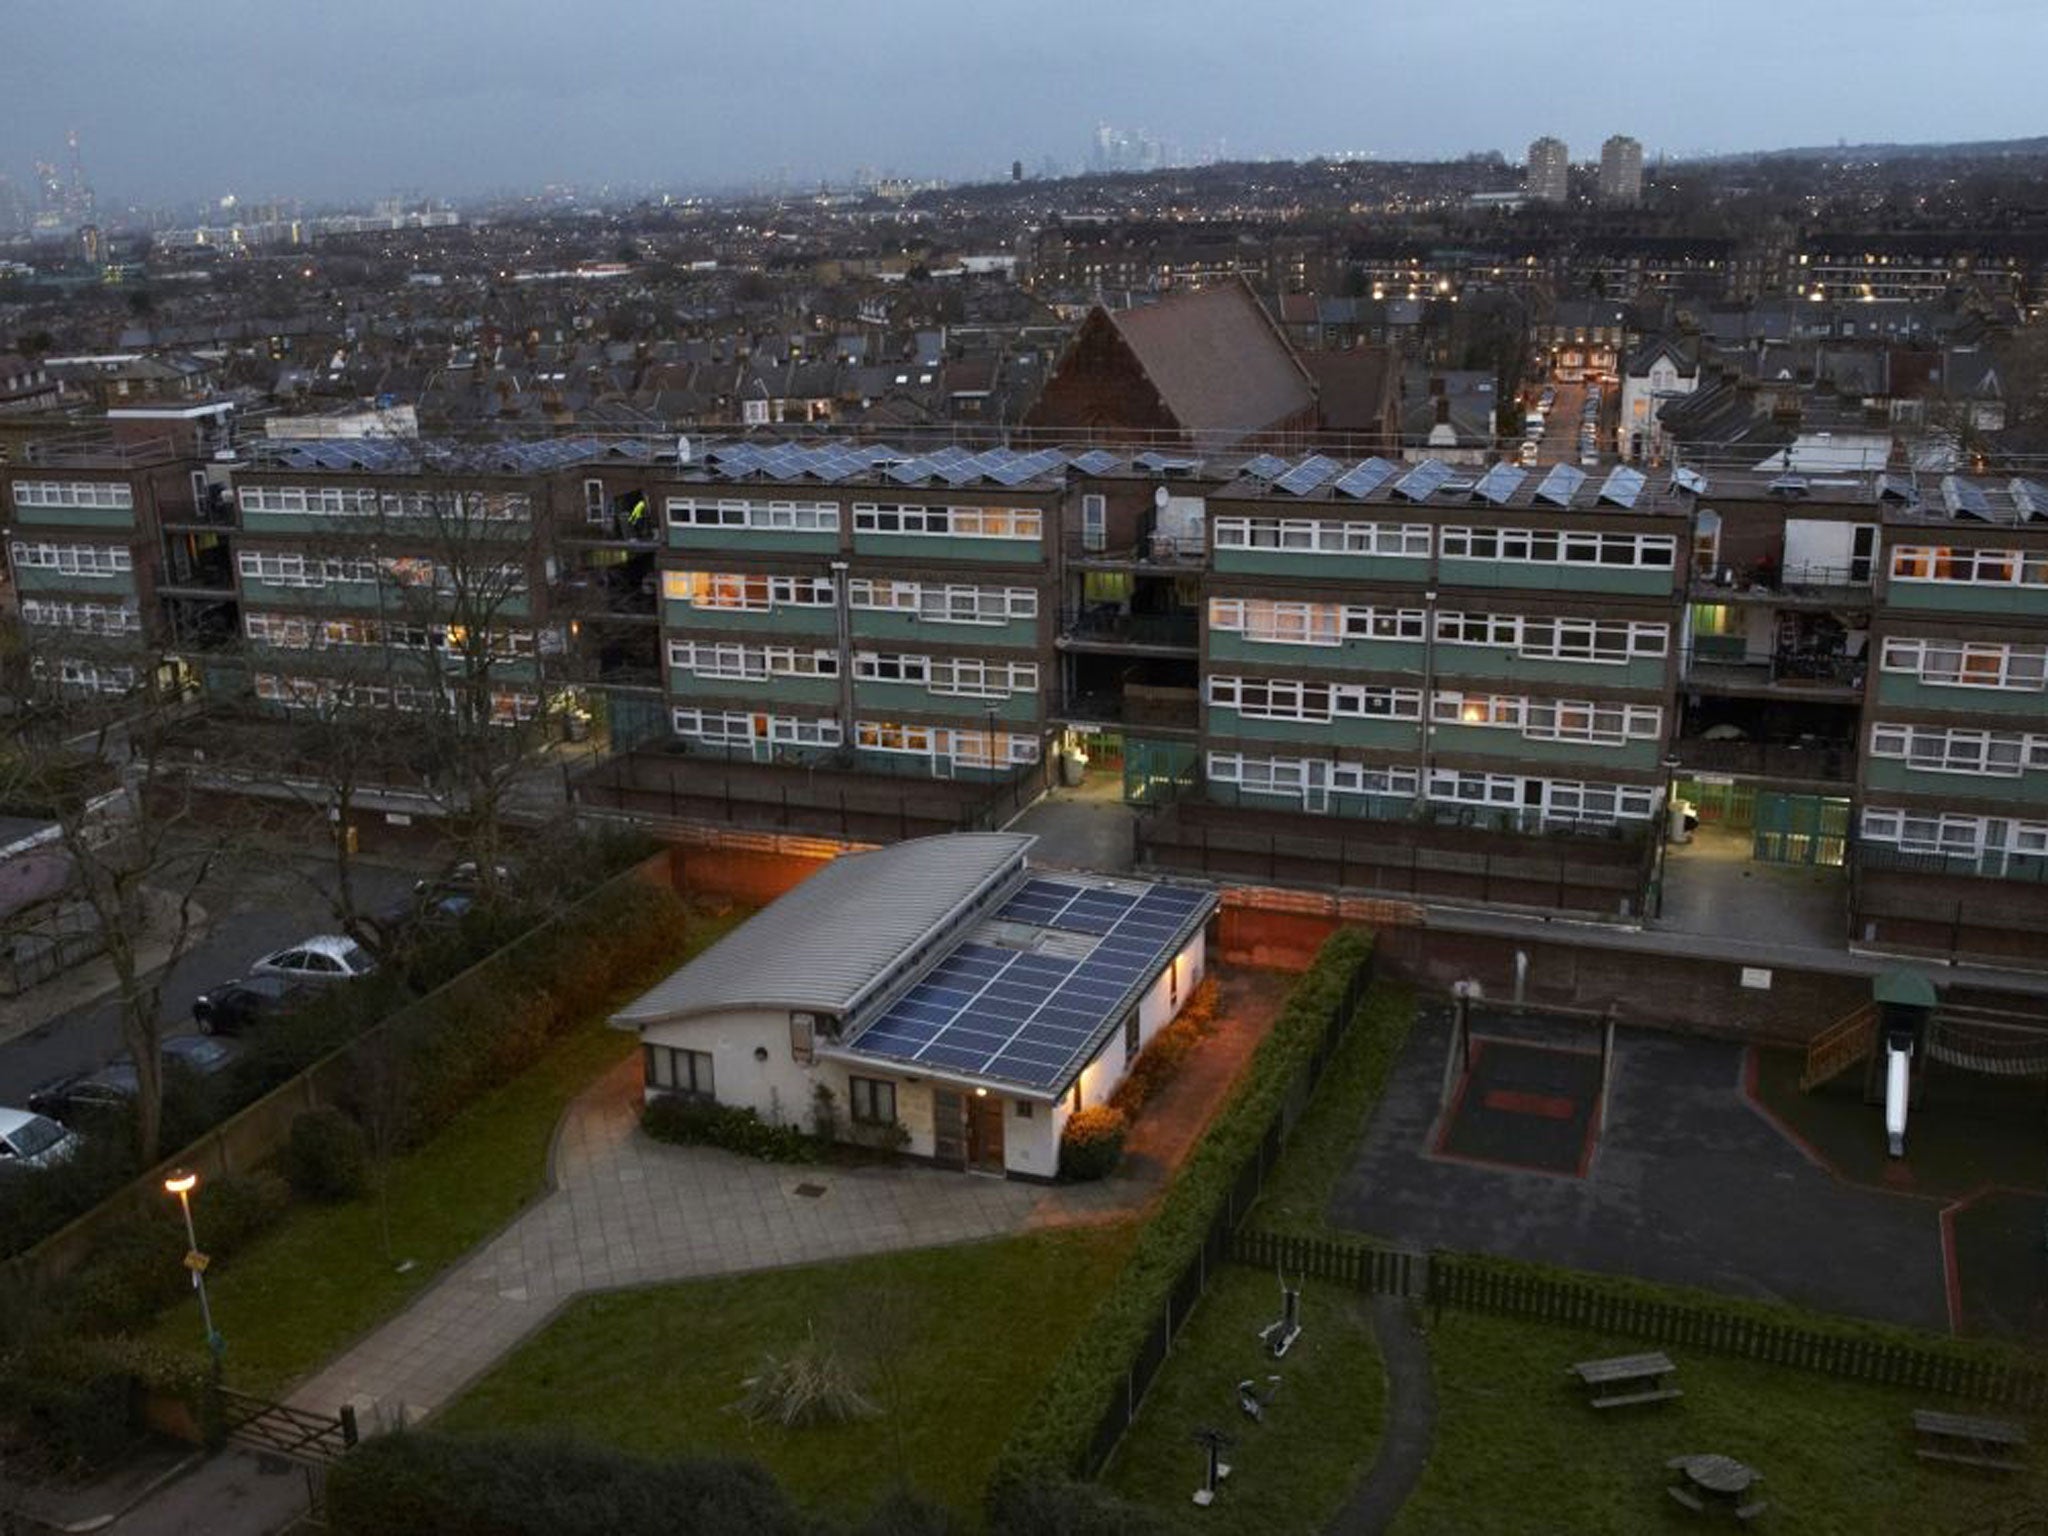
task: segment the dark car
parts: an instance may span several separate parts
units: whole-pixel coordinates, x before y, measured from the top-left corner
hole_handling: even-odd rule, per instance
[[[73,1074],[44,1084],[28,1095],[28,1108],[70,1127],[105,1113],[126,1109],[138,1092],[137,1075],[133,1060],[123,1055],[96,1072]],[[179,1036],[162,1041],[161,1058],[167,1076],[181,1070],[203,1079],[225,1071],[240,1053],[235,1043],[205,1036]]]
[[[233,1036],[265,1022],[289,1016],[319,995],[310,984],[282,976],[256,975],[225,983],[195,997],[191,1011],[196,1026],[203,1034]]]
[[[422,881],[413,894],[375,914],[372,920],[386,946],[402,944],[428,930],[455,926],[477,903],[480,895],[474,886],[453,886],[441,881]]]

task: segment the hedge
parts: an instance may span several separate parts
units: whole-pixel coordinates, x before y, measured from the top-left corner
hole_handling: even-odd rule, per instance
[[[204,1420],[206,1369],[194,1353],[179,1353],[127,1338],[85,1340],[57,1333],[0,1359],[0,1390],[16,1440],[11,1450],[29,1449],[42,1465],[31,1468],[25,1460],[21,1469],[59,1477],[74,1476],[111,1464],[128,1449],[142,1429],[142,1399],[149,1394],[173,1395],[187,1404],[196,1420]]]
[[[1059,1173],[1062,1178],[1073,1181],[1093,1181],[1106,1177],[1115,1170],[1123,1154],[1129,1121],[1122,1110],[1109,1104],[1089,1106],[1071,1116],[1063,1131],[1059,1148]]]
[[[650,1101],[642,1114],[641,1129],[653,1139],[675,1145],[707,1145],[768,1162],[801,1163],[815,1161],[822,1150],[820,1142],[791,1126],[774,1126],[762,1120],[753,1108],[725,1105],[681,1095],[665,1094]]]
[[[1230,1096],[1140,1236],[1129,1261],[1073,1345],[1061,1358],[996,1459],[989,1486],[990,1513],[998,1521],[1032,1486],[1063,1482],[1080,1472],[1091,1438],[1123,1385],[1131,1362],[1168,1303],[1172,1287],[1196,1256],[1242,1168],[1274,1121],[1299,1072],[1323,1038],[1330,1017],[1373,949],[1369,932],[1343,928],[1329,938],[1295,988]]]
[[[814,1527],[764,1469],[749,1462],[707,1457],[654,1462],[606,1448],[513,1436],[451,1437],[429,1432],[397,1432],[370,1440],[333,1467],[327,1484],[328,1524],[340,1536],[657,1536],[718,1536],[739,1531],[766,1536],[809,1536]]]

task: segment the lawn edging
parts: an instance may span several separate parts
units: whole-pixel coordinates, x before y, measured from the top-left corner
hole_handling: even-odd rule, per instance
[[[989,1483],[989,1508],[995,1514],[1039,1484],[1089,1476],[1098,1470],[1126,1426],[1174,1334],[1200,1297],[1209,1267],[1225,1262],[1230,1236],[1257,1198],[1265,1176],[1306,1106],[1342,1034],[1356,1014],[1372,973],[1373,937],[1364,929],[1348,928],[1331,935],[1293,991],[1220,1112],[1143,1230],[1133,1253],[1076,1343],[1062,1356],[997,1458]]]

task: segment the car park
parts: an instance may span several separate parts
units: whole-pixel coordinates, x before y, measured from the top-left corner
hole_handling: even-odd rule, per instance
[[[250,966],[250,976],[263,975],[318,982],[342,981],[366,976],[376,969],[375,959],[353,939],[345,935],[330,934],[313,936],[260,958]]]
[[[0,1107],[0,1171],[48,1168],[68,1160],[78,1149],[81,1141],[75,1133],[43,1114],[29,1110]]]
[[[204,1035],[238,1036],[253,1027],[288,1016],[315,998],[320,990],[308,981],[267,974],[246,977],[212,988],[195,998],[192,1007],[193,1022]]]

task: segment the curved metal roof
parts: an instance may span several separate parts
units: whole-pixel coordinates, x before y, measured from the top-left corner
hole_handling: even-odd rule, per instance
[[[946,921],[1017,874],[1034,836],[1016,833],[961,833],[917,839],[834,860],[611,1018],[614,1026],[635,1029],[723,1010],[785,1008],[843,1015]]]

